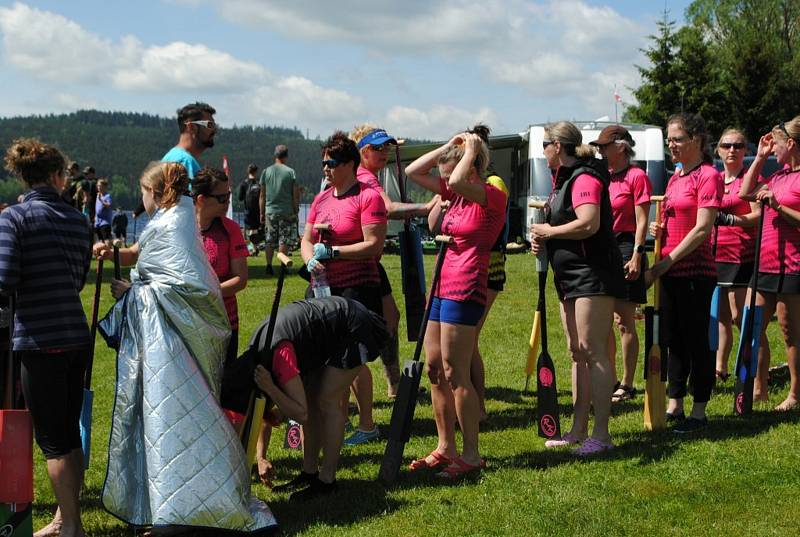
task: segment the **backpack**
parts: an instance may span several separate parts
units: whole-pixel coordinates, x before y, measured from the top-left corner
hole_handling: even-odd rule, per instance
[[[249,211],[259,211],[259,203],[261,188],[261,186],[258,181],[253,181],[247,180],[251,182],[250,183],[247,188],[245,195],[245,208]]]

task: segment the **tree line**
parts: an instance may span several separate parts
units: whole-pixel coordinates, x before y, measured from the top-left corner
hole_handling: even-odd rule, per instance
[[[664,126],[668,116],[682,110],[699,114],[705,119],[712,134],[718,137],[726,127],[740,127],[752,143],[779,122],[794,118],[800,111],[800,0],[694,0],[685,11],[686,25],[676,29],[676,22],[669,19],[667,11],[657,26],[657,32],[649,37],[650,43],[644,51],[650,65],[638,66],[642,82],[633,92],[638,104],[627,107],[623,117],[627,121]]]

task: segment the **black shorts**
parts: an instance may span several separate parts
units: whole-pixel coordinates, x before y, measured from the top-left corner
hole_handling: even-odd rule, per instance
[[[623,299],[633,303],[642,304],[647,303],[647,290],[644,278],[644,274],[648,267],[648,259],[646,255],[642,253],[641,258],[641,266],[639,278],[632,281],[625,279],[625,296]],[[623,265],[629,262],[633,254],[634,244],[634,236],[630,233],[617,233],[616,238],[622,257]]]
[[[716,262],[717,272],[717,285],[721,287],[747,287],[751,281],[754,266],[753,262],[737,263],[730,263]]]
[[[260,215],[258,211],[246,211],[244,221],[246,229],[251,230],[258,229],[263,227],[261,222]]]
[[[88,352],[88,348],[52,353],[37,351],[21,351],[23,393],[33,420],[36,442],[48,460],[60,457],[82,447],[79,423],[83,400],[83,388]]]
[[[231,335],[227,349],[224,364],[226,367],[236,360],[238,356],[238,329],[236,330],[232,330]]]
[[[779,274],[759,272],[757,289],[762,293],[783,294],[800,294],[800,274],[796,273],[790,274]]]
[[[488,271],[488,277],[487,288],[499,292],[503,290],[506,279],[505,262],[506,264],[506,254],[501,251],[490,251],[490,259]]]
[[[380,280],[380,289],[381,297],[391,295],[393,290],[387,274],[385,269],[382,264],[383,263],[377,262]]]
[[[95,228],[95,232],[97,235],[99,240],[103,241],[112,239],[111,226],[109,225],[103,225]]]
[[[115,238],[120,239],[125,238],[127,237],[127,233],[125,228],[115,228],[113,231]]]

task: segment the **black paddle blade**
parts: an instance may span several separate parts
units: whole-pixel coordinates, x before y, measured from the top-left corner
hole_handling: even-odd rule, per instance
[[[548,439],[557,439],[561,437],[559,410],[557,398],[557,388],[554,364],[548,352],[543,349],[537,360],[537,424],[539,436]]]
[[[379,479],[386,484],[392,484],[397,480],[402,462],[404,447],[410,437],[411,428],[424,364],[418,361],[409,360],[405,363],[398,389],[398,393],[394,403],[390,424],[387,436],[388,440],[379,473]]]
[[[415,227],[407,226],[404,230],[399,232],[399,242],[402,278],[402,286],[406,307],[407,333],[408,341],[417,341],[426,303],[424,273],[422,250],[419,234]]]

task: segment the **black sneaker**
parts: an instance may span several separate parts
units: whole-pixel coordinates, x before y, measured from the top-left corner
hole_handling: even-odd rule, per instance
[[[290,495],[289,500],[293,502],[298,502],[307,501],[322,496],[330,494],[336,491],[338,487],[336,481],[329,483],[322,482],[318,477],[314,477],[308,487],[293,493]]]
[[[666,419],[667,423],[679,422],[685,420],[685,414],[682,412],[677,413],[673,413],[667,412],[666,415]]]
[[[301,471],[301,473],[287,483],[272,488],[274,492],[289,492],[304,488],[311,484],[313,481],[317,480],[318,472],[312,473],[308,473]]]
[[[272,265],[266,265],[266,275],[269,276],[274,276],[274,271]]]
[[[677,434],[685,434],[694,432],[706,428],[708,425],[708,419],[705,417],[701,419],[692,417],[690,416],[673,428],[673,432]]]

